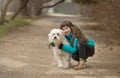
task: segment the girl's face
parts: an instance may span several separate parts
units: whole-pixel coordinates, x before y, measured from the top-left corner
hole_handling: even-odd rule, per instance
[[[70,27],[66,26],[61,29],[64,31],[65,35],[69,35],[71,31]]]

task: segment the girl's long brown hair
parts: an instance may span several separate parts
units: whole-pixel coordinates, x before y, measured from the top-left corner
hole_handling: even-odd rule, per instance
[[[78,40],[83,42],[87,42],[87,39],[83,34],[80,29],[81,28],[79,28],[73,24],[72,25],[71,21],[63,21],[60,26],[60,30],[61,29],[66,26],[70,27],[71,30],[73,34],[73,40],[75,37],[79,39]]]

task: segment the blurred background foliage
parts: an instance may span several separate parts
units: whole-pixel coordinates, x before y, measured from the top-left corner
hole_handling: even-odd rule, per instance
[[[120,0],[0,0],[0,4],[1,8],[0,7],[1,13],[0,22],[2,25],[5,21],[6,22],[5,16],[9,14],[10,16],[10,20],[14,20],[18,15],[31,18],[36,17],[38,17],[43,14],[48,13],[60,13],[67,14],[80,15],[88,20],[95,21],[97,21],[101,24],[97,27],[103,28],[101,29],[106,30],[113,31],[109,33],[119,33],[120,31],[120,11],[119,13],[120,5]],[[71,9],[72,8],[74,9]]]

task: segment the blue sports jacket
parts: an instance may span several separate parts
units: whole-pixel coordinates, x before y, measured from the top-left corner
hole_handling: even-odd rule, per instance
[[[77,47],[76,46],[78,42],[78,40],[79,39],[75,38],[74,37],[73,46],[65,44],[61,44],[63,45],[59,47],[60,49],[68,53],[73,53],[77,52]],[[69,43],[72,43],[72,33],[68,34],[70,35],[65,35],[66,38]],[[88,38],[88,45],[94,47],[95,46],[95,42],[90,38]]]

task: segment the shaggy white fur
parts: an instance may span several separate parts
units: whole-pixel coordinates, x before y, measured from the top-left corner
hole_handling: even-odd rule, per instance
[[[52,43],[53,42],[55,46],[52,46],[54,56],[56,61],[57,61],[58,67],[67,68],[71,67],[70,66],[70,63],[71,55],[68,53],[61,51],[63,50],[58,49],[58,47],[60,44],[61,43],[65,44],[70,45],[68,41],[66,39],[64,35],[64,32],[62,30],[58,29],[52,29],[48,35],[49,41],[49,43]]]

